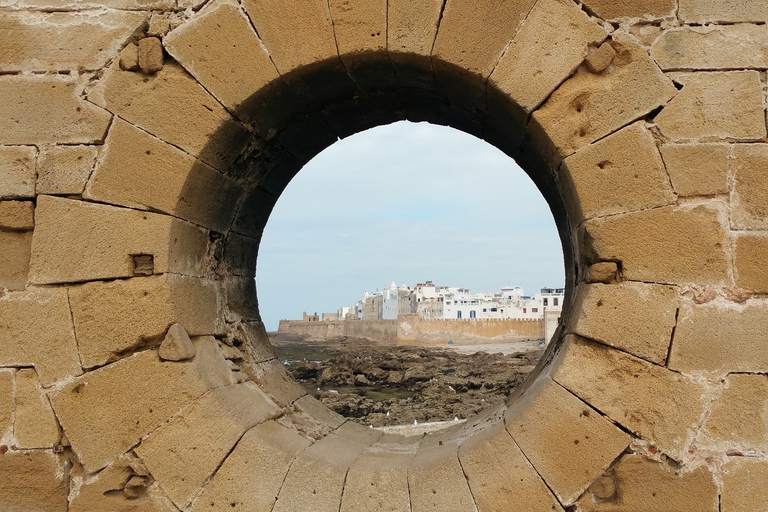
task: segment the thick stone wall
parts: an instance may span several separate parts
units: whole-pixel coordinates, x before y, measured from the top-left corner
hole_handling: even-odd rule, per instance
[[[449,342],[458,345],[464,345],[544,339],[543,321],[535,319],[428,319],[424,319],[414,315],[406,315],[398,318],[397,331],[397,343],[404,344],[435,345],[444,346]]]
[[[768,355],[765,327],[768,317],[768,206],[766,94],[768,4],[763,0],[642,0],[633,2],[600,0],[358,0],[7,0],[0,3],[0,412],[0,509],[57,511],[126,510],[409,510],[750,511],[764,508],[768,475]],[[549,202],[562,239],[566,265],[566,306],[560,328],[537,370],[515,395],[462,426],[426,438],[404,439],[356,426],[319,405],[291,380],[271,352],[259,318],[254,276],[260,234],[280,193],[303,164],[339,138],[401,118],[449,125],[482,138],[518,160]]]

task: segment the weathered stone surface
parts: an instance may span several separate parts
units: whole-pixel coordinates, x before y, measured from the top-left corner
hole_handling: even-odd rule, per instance
[[[8,452],[0,457],[0,474],[4,476],[0,481],[0,509],[7,511],[25,511],[36,510],[48,512],[64,512],[68,511],[67,502],[68,489],[65,474],[65,464],[63,458],[49,451],[28,451],[26,452]]]
[[[768,305],[765,301],[753,299],[742,305],[721,301],[714,301],[700,306],[686,301],[681,306],[670,354],[669,368],[686,373],[707,372],[718,372],[722,374],[733,372],[768,372],[768,342],[765,338],[765,326],[768,319]]]
[[[245,371],[253,381],[260,385],[280,406],[287,406],[307,393],[304,390],[296,381],[286,374],[283,364],[278,359],[273,359],[268,361],[257,363],[245,368]]]
[[[408,485],[411,501],[411,511],[416,512],[428,511],[433,512],[445,510],[476,510],[472,495],[458,459],[457,446],[455,442],[447,442],[440,445],[426,446],[422,443],[408,468]]]
[[[333,428],[337,428],[346,422],[345,417],[333,411],[316,399],[308,394],[295,401],[294,406],[299,411],[307,414],[314,418],[318,422],[323,423]]]
[[[660,148],[663,159],[673,187],[676,193],[682,196],[712,195],[726,193],[728,189],[727,181],[729,150],[729,146],[724,144],[665,144]]]
[[[610,464],[629,444],[630,438],[595,410],[591,408],[547,376],[542,376],[525,394],[510,405],[506,417],[507,429],[516,443],[563,505],[573,503],[599,474],[607,469]]]
[[[158,350],[158,355],[162,360],[181,361],[190,359],[195,356],[196,351],[195,347],[190,338],[187,332],[181,324],[175,323],[169,329]]]
[[[105,142],[105,149],[83,194],[86,198],[133,208],[150,209],[170,214],[218,231],[224,231],[230,224],[242,190],[234,181],[209,166],[174,147],[119,119],[113,125]]]
[[[135,43],[130,43],[121,50],[119,57],[119,65],[121,70],[128,71],[139,71],[138,52],[138,45]]]
[[[87,368],[99,366],[116,359],[155,340],[159,342],[172,324],[181,323],[192,336],[219,334],[221,327],[217,325],[217,303],[216,290],[213,283],[195,278],[168,274],[161,276],[156,276],[106,282],[88,283],[70,288],[70,300],[82,363]]]
[[[553,370],[552,378],[583,400],[626,428],[677,459],[681,458],[691,429],[695,428],[704,410],[701,387],[684,376],[614,349],[576,337],[572,336],[566,339],[565,351]]]
[[[147,29],[147,35],[161,38],[167,34],[170,30],[170,21],[167,15],[161,14],[153,14],[150,18]]]
[[[96,146],[55,146],[41,152],[38,167],[38,172],[36,190],[37,194],[64,195],[78,195],[83,193],[86,182],[91,173],[98,151]]]
[[[578,151],[564,160],[559,173],[567,184],[565,188],[572,188],[574,207],[584,219],[672,204],[675,198],[670,186],[669,179],[654,139],[642,122],[638,122]]]
[[[0,199],[27,198],[33,198],[35,194],[36,164],[36,151],[34,147],[20,146],[0,146]]]
[[[623,18],[655,19],[673,16],[676,6],[675,0],[586,0],[584,4],[588,9],[604,19],[613,20]]]
[[[664,70],[684,69],[726,69],[749,68],[768,69],[768,30],[765,25],[737,24],[738,25],[684,27],[667,31],[654,43],[651,54]]]
[[[134,451],[145,463],[153,476],[162,486],[177,506],[183,509],[189,504],[199,488],[208,480],[247,430],[257,424],[277,416],[281,412],[254,383],[243,383],[210,391],[174,416],[169,422],[150,434]]]
[[[603,42],[600,46],[589,53],[584,61],[587,70],[593,73],[600,73],[606,70],[611,64],[616,56],[616,52],[609,42]]]
[[[80,98],[78,93],[85,84],[77,78],[65,75],[0,75],[0,89],[4,92],[0,107],[0,118],[5,120],[0,126],[0,144],[87,144],[102,141],[111,120],[111,114]]]
[[[31,253],[32,239],[32,232],[8,232],[0,231],[0,247],[2,247],[2,251],[0,251],[0,288],[5,288],[9,290],[24,290],[26,286],[28,278]]]
[[[623,456],[610,473],[616,484],[616,494],[608,500],[595,499],[588,493],[579,500],[577,509],[592,512],[602,511],[611,512],[622,512],[632,510],[641,510],[649,512],[685,512],[714,511],[718,510],[718,491],[711,474],[703,466],[691,472],[686,472],[674,469],[664,462],[659,462],[648,459],[641,455],[628,454]]]
[[[27,201],[0,201],[0,230],[28,231],[34,229],[34,203]]]
[[[563,511],[560,505],[505,429],[502,421],[482,434],[473,436],[460,446],[459,457],[462,469],[465,474],[475,502],[479,510],[490,512],[503,512],[508,510],[512,503],[517,510],[534,512]]]
[[[705,437],[700,443],[704,449],[708,448],[720,451],[732,449],[743,451],[754,450],[768,450],[768,375],[762,374],[751,375],[747,374],[734,374],[726,377],[723,392],[714,402],[709,415],[703,426]]]
[[[578,292],[576,318],[572,332],[581,336],[595,340],[630,353],[651,362],[664,365],[671,340],[672,332],[676,324],[676,315],[679,299],[676,289],[670,286],[631,282],[607,285],[603,284],[580,285]]]
[[[671,206],[585,221],[585,239],[593,260],[606,260],[621,261],[624,279],[650,282],[675,283],[723,284],[727,282],[727,262],[723,246],[725,239],[723,224],[723,211],[716,205],[695,205]]]
[[[768,229],[768,183],[765,177],[765,167],[768,163],[768,144],[738,144],[733,146],[733,159],[731,164],[733,175],[733,189],[731,199],[731,223],[733,227],[741,229]]]
[[[763,459],[757,459],[736,457],[731,459],[724,467],[723,482],[721,494],[721,512],[758,512],[768,500],[768,487],[764,486],[768,478],[768,464]]]
[[[115,62],[107,71],[89,95],[90,100],[165,141],[179,147],[191,155],[220,170],[225,170],[241,150],[247,136],[246,128],[234,119],[209,93],[178,65],[169,63],[152,76],[120,70],[119,65]]]
[[[600,283],[609,284],[616,281],[618,277],[619,268],[615,262],[599,262],[588,266],[585,281],[589,283]]]
[[[597,140],[646,114],[657,107],[666,104],[677,92],[670,80],[664,76],[645,51],[621,32],[614,32],[612,45],[617,53],[610,71],[599,74],[595,74],[584,71],[577,73],[557,89],[540,109],[534,112],[530,127],[534,141],[544,147],[550,146],[551,158],[568,156],[580,148]]]
[[[588,46],[598,44],[606,38],[606,31],[591,19],[574,4],[561,0],[544,0],[536,3],[528,16],[512,40],[490,76],[490,84],[496,87],[505,97],[513,99],[527,113],[532,112],[567,78],[571,75],[588,54]]]
[[[0,297],[0,366],[35,366],[43,386],[50,386],[53,382],[71,376],[78,375],[82,372],[77,352],[77,346],[68,303],[66,290],[61,288],[53,288],[14,293],[8,293]]]
[[[147,74],[153,74],[159,71],[163,68],[164,60],[162,43],[158,37],[146,37],[138,41],[138,64],[141,71]]]
[[[764,257],[768,250],[768,237],[756,234],[744,234],[736,238],[736,244],[734,252],[734,264],[736,271],[736,283],[737,287],[746,289],[753,292],[760,293],[768,293],[768,273],[765,268],[764,261]]]
[[[135,276],[134,255],[153,255],[154,273],[172,272],[194,276],[203,274],[202,264],[208,242],[207,232],[189,223],[164,215],[48,196],[39,196],[37,200],[36,223],[32,246],[30,281],[37,284],[71,282]]]
[[[26,368],[17,370],[15,377],[16,388],[15,397],[14,434],[20,449],[44,448],[51,448],[59,442],[60,436],[59,427],[48,399],[41,386],[35,370]]]
[[[742,140],[758,140],[766,137],[765,113],[763,109],[761,88],[758,71],[732,71],[721,72],[675,73],[671,75],[676,82],[683,84],[683,88],[655,119],[656,124],[664,135],[673,141],[698,140],[710,141],[735,139]]]
[[[737,2],[723,2],[716,0],[679,0],[679,15],[682,20],[689,23],[730,22],[768,22],[768,6],[761,0],[745,0]]]
[[[0,370],[0,443],[6,444],[13,434],[13,418],[15,403],[14,380],[15,372],[12,370]]]
[[[274,512],[293,512],[299,510],[310,510],[318,512],[338,512],[340,507],[345,477],[349,468],[366,446],[334,435],[330,434],[321,440],[299,453],[290,468],[273,509]]]
[[[144,13],[109,10],[95,16],[72,13],[38,13],[34,16],[24,13],[8,12],[0,15],[0,72],[90,70],[98,70],[117,54],[124,43],[139,27],[147,17]]]
[[[418,2],[407,0],[389,0],[387,11],[387,45],[389,58],[396,71],[398,81],[401,87],[414,87],[431,90],[435,89],[434,77],[427,73],[422,73],[424,68],[429,69],[431,65],[431,53],[444,3],[440,0],[429,0]]]
[[[68,439],[87,472],[93,472],[105,466],[132,447],[175,414],[209,390],[235,383],[227,364],[218,351],[215,338],[203,337],[195,340],[198,355],[190,361],[169,363],[160,361],[155,351],[144,351],[80,377],[51,395],[52,404]]]
[[[14,7],[23,9],[28,8],[35,10],[40,9],[69,9],[73,10],[90,9],[101,9],[105,8],[114,9],[137,10],[147,10],[151,9],[164,10],[176,9],[176,3],[171,0],[58,0],[5,0],[4,5],[10,4]]]
[[[286,475],[295,457],[311,444],[310,440],[287,428],[273,421],[268,421],[248,430],[218,470],[199,498],[193,504],[192,511],[217,510],[227,507],[237,511],[271,512]]]

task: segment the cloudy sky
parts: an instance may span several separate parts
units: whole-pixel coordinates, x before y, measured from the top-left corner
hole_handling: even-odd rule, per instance
[[[483,141],[450,128],[421,123],[400,122],[356,134],[327,148],[300,171],[281,196],[269,220],[261,245],[256,276],[261,314],[268,330],[276,330],[280,318],[301,318],[302,312],[331,312],[342,306],[351,306],[366,290],[372,292],[393,282],[410,286],[431,279],[435,284],[468,287],[473,292],[498,290],[505,285],[520,285],[530,294],[545,286],[564,286],[562,251],[551,213],[538,190],[514,161]]]

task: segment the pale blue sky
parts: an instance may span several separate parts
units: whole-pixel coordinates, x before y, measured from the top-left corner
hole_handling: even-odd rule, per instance
[[[280,318],[301,318],[302,312],[331,312],[342,306],[351,306],[366,291],[379,290],[393,281],[413,287],[415,283],[430,280],[440,285],[469,287],[473,293],[485,290],[498,291],[503,285],[520,285],[530,294],[545,286],[564,286],[563,256],[554,221],[546,203],[533,183],[514,161],[486,142],[454,129],[422,123],[401,122],[372,129],[340,141],[323,151],[301,170],[281,196],[267,224],[261,244],[256,277],[261,314],[268,330],[276,330]]]

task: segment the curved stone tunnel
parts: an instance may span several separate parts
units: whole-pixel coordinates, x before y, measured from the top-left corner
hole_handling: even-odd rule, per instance
[[[768,61],[768,4],[760,0],[727,3],[710,0],[583,0],[242,0],[9,0],[0,5],[0,256],[0,509],[59,511],[251,510],[266,511],[759,511],[768,498],[768,337],[768,271],[768,190],[765,104]],[[552,209],[565,254],[567,307],[557,334],[537,369],[514,395],[464,424],[426,437],[407,438],[360,427],[325,408],[288,377],[271,350],[259,317],[254,279],[260,235],[278,196],[303,165],[334,141],[371,127],[406,119],[450,126],[482,138],[514,158],[534,180]]]

